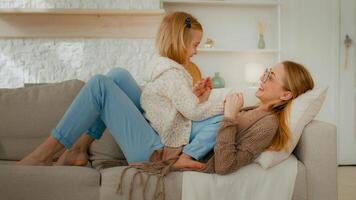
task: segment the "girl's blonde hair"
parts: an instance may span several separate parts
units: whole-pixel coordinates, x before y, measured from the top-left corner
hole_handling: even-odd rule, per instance
[[[171,13],[167,13],[163,19],[158,30],[156,41],[156,47],[158,52],[161,56],[170,58],[180,64],[185,64],[187,55],[186,46],[191,41],[190,30],[192,29],[196,30],[203,31],[203,29],[201,25],[196,18],[189,14],[184,12],[173,12]]]
[[[284,89],[291,91],[292,97],[290,100],[281,102],[276,104],[271,107],[272,111],[277,115],[279,123],[279,127],[277,133],[273,139],[271,146],[270,145],[269,150],[273,150],[277,151],[284,150],[288,149],[288,144],[291,137],[291,133],[288,126],[289,114],[292,101],[294,99],[303,93],[314,88],[314,82],[309,72],[303,65],[290,61],[283,61],[282,63],[284,67],[286,74],[286,78],[284,81]]]

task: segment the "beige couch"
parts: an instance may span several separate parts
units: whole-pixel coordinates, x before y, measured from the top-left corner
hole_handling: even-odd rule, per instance
[[[106,160],[123,160],[124,156],[109,134],[105,133],[103,137],[92,145],[90,149],[90,164],[86,167],[56,166],[16,166],[15,162],[30,152],[45,139],[64,113],[66,109],[82,86],[84,82],[73,80],[60,83],[16,89],[0,89],[0,199],[9,200],[23,200],[27,199],[40,200],[100,200],[108,200],[127,199],[127,191],[122,197],[116,193],[116,189],[122,167],[115,167],[102,169],[102,162]],[[299,144],[294,153],[298,159],[298,173],[293,196],[293,200],[337,200],[336,127],[327,123],[313,120],[305,129]],[[181,199],[182,172],[170,173],[166,179],[166,200],[177,200]],[[134,199],[142,199],[141,192],[142,186],[135,182]],[[152,198],[155,179],[151,178],[147,195]],[[129,180],[125,180],[124,189],[128,187]],[[132,175],[134,171],[129,171],[128,176]]]

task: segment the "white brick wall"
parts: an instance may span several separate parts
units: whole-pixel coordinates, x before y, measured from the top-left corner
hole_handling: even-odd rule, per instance
[[[112,68],[121,66],[128,69],[134,76],[139,83],[142,82],[140,73],[153,54],[154,52],[154,39],[105,39],[47,39],[37,38],[35,39],[0,39],[0,88],[6,88],[21,87],[26,83],[32,83],[55,82],[72,79],[88,80],[93,75],[99,73],[105,73]],[[158,9],[160,5],[160,0],[0,0],[0,8],[60,8],[111,8],[134,9]]]

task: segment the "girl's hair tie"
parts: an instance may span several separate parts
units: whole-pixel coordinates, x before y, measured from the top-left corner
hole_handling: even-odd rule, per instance
[[[187,17],[185,20],[185,24],[187,28],[191,28],[192,21],[190,17]]]

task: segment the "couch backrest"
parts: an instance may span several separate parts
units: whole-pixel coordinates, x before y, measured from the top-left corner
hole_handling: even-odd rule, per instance
[[[71,80],[59,83],[40,85],[26,88],[8,89],[0,89],[0,160],[19,160],[32,151],[49,136],[52,130],[58,123],[73,100],[84,84],[84,82],[79,80]],[[90,159],[94,167],[100,167],[102,162],[116,160],[124,160],[125,158],[121,150],[107,129],[100,140],[93,142],[90,148]]]
[[[64,81],[66,82],[49,84],[24,88],[10,89],[0,89],[0,159],[5,160],[19,160],[29,153],[45,139],[50,135],[51,131],[56,125],[79,91],[84,84],[84,82],[77,80]]]

